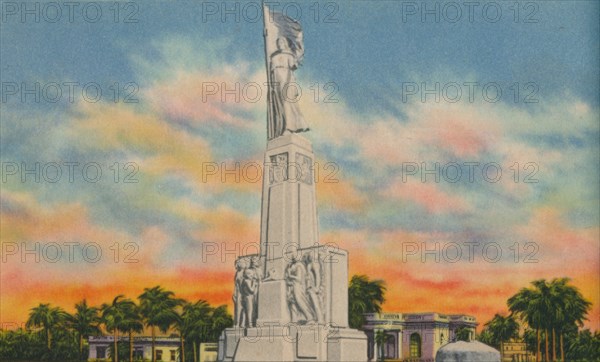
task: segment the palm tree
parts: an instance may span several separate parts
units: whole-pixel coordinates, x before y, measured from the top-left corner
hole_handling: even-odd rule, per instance
[[[484,328],[481,332],[481,333],[476,336],[476,339],[481,342],[490,346],[495,346],[495,342],[493,337],[491,333],[488,328]]]
[[[156,328],[165,333],[175,324],[178,318],[176,307],[182,304],[182,300],[174,298],[174,293],[170,291],[166,291],[159,286],[151,288],[145,288],[143,293],[138,298],[140,301],[140,311],[145,320],[145,324],[151,328],[152,344],[152,362],[156,362],[155,349]]]
[[[545,335],[545,356],[548,360],[550,355],[549,350],[549,337],[552,326],[555,322],[553,316],[554,318],[553,298],[551,294],[551,289],[549,283],[544,279],[531,282],[534,286],[539,292],[539,307],[542,312],[544,316],[542,324],[544,329]]]
[[[600,360],[600,332],[596,331],[592,334],[588,328],[571,335],[567,342],[567,353],[568,351],[567,359],[571,361],[596,361]]]
[[[176,320],[174,324],[174,328],[179,332],[180,340],[180,357],[181,355],[180,361],[185,362],[185,338],[187,331],[187,327],[189,322],[185,315],[186,308],[189,308],[190,304],[189,302],[185,302],[179,307],[181,307]]]
[[[122,294],[114,298],[111,304],[104,304],[101,306],[102,314],[102,320],[108,332],[114,334],[113,361],[118,362],[118,345],[119,331],[127,332],[131,330],[128,327],[128,319],[131,317],[130,314],[133,308],[135,308],[135,303],[129,299],[126,299]]]
[[[500,349],[502,354],[504,353],[503,348],[503,343],[509,340],[518,336],[519,326],[515,319],[511,316],[503,316],[499,314],[495,314],[492,320],[486,323],[485,325],[490,332],[495,343],[500,345]]]
[[[143,331],[143,325],[142,318],[140,314],[139,308],[133,301],[129,300],[124,300],[121,308],[123,312],[123,318],[119,324],[118,329],[122,332],[128,334],[129,342],[129,360],[133,361],[134,342],[133,337],[133,333],[139,333]]]
[[[100,320],[98,312],[98,308],[88,306],[85,299],[75,305],[76,312],[68,317],[68,326],[77,333],[79,341],[79,354],[83,359],[83,346],[84,338],[90,335],[99,334],[100,332],[99,326]]]
[[[460,327],[456,329],[454,336],[455,341],[464,341],[468,342],[471,341],[471,330],[468,328],[464,327]]]
[[[226,305],[222,305],[213,309],[211,315],[211,322],[209,334],[209,338],[212,342],[216,342],[224,329],[228,328],[233,326],[233,320],[232,316],[228,311]]]
[[[181,318],[182,322],[182,328],[181,332],[183,337],[182,344],[182,355],[183,357],[185,352],[183,340],[187,339],[192,345],[194,362],[197,362],[198,358],[198,344],[207,339],[208,330],[212,328],[211,316],[213,315],[213,309],[205,300],[199,300],[193,304],[189,303],[184,305]]]
[[[548,324],[548,317],[551,311],[549,305],[548,295],[545,295],[542,289],[547,289],[545,280],[541,279],[533,282],[534,288],[523,288],[516,294],[509,298],[507,303],[510,311],[517,316],[528,325],[536,330],[537,349],[536,350],[536,362],[540,362],[541,346],[540,333]],[[548,347],[546,342],[546,356],[548,356]],[[547,332],[546,337],[547,340]]]
[[[522,339],[526,346],[526,350],[527,352],[531,352],[533,355],[536,351],[536,347],[537,341],[536,334],[535,330],[534,330],[530,328],[525,328],[523,332]]]
[[[536,362],[540,360],[540,332],[544,329],[545,347],[545,359],[556,360],[556,334],[558,330],[561,350],[561,360],[565,361],[564,344],[564,331],[577,325],[582,326],[591,305],[589,301],[585,300],[577,288],[569,285],[570,279],[566,278],[557,278],[549,282],[543,279],[532,281],[533,288],[524,288],[507,300],[510,311],[518,316],[532,328],[536,328],[537,344]],[[550,359],[549,340],[552,333],[552,354]]]
[[[185,354],[185,340],[191,343],[193,351],[193,358],[195,362],[198,360],[198,348],[199,344],[205,341],[217,341],[220,335],[224,329],[233,326],[233,319],[231,315],[228,311],[226,305],[222,305],[216,308],[212,308],[205,300],[200,300],[195,303],[184,303],[181,312],[175,324],[176,329],[180,332],[182,362],[184,362]]]
[[[391,337],[388,333],[387,335],[384,330],[377,330],[374,337],[379,357],[379,360],[383,361],[385,359],[384,354],[384,347],[385,345]]]
[[[42,328],[46,337],[46,345],[49,352],[52,352],[52,330],[63,323],[66,319],[68,314],[59,307],[53,307],[49,304],[41,304],[31,309],[28,320],[26,324],[26,328]]]
[[[570,327],[578,326],[582,327],[583,323],[586,319],[586,315],[591,307],[591,303],[584,298],[576,287],[569,285],[570,278],[558,278],[552,280],[550,284],[551,293],[555,310],[554,318],[555,322],[553,329],[553,357],[556,358],[555,343],[555,335],[556,329],[558,329],[560,345],[561,362],[565,360],[564,347],[564,331]]]
[[[38,357],[41,355],[36,353],[39,348],[35,348],[40,345],[39,339],[29,331],[20,327],[14,331],[6,330],[0,331],[0,359],[5,360],[24,360],[28,358],[32,359]],[[42,342],[40,347],[45,348],[46,347],[46,343]]]
[[[381,305],[385,301],[385,297],[384,297],[386,289],[385,282],[382,280],[370,280],[366,275],[354,275],[350,281],[348,293],[349,313],[349,323],[352,328],[362,328],[365,322],[364,317],[364,313],[379,313],[381,310]]]

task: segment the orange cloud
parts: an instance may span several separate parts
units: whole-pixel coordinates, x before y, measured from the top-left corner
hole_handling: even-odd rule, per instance
[[[255,101],[254,98],[263,99],[266,95],[265,87],[260,83],[251,81],[238,72],[227,67],[217,74],[212,74],[208,72],[192,71],[178,71],[166,81],[158,82],[145,92],[145,98],[154,110],[178,122],[223,124],[238,127],[248,127],[251,120],[241,117],[238,113],[257,107],[256,102],[262,106],[265,103]]]
[[[484,115],[474,107],[442,104],[444,105],[426,106],[417,107],[420,114],[418,123],[422,124],[419,126],[423,133],[424,141],[432,146],[439,147],[451,152],[454,156],[461,157],[478,157],[497,137],[497,128],[494,124],[496,120],[490,115]]]
[[[447,241],[459,241],[463,233],[416,232],[399,229],[386,231],[345,229],[329,231],[321,235],[321,243],[332,243],[350,252],[350,274],[365,274],[374,279],[383,279],[387,285],[386,302],[383,309],[387,311],[412,312],[468,313],[477,317],[480,327],[496,313],[508,313],[507,299],[534,280],[543,278],[548,279],[565,276],[573,278],[572,283],[581,290],[585,298],[593,302],[586,326],[593,329],[600,328],[600,287],[598,283],[597,243],[593,236],[598,234],[598,230],[582,232],[568,229],[563,222],[559,222],[558,215],[552,210],[540,210],[523,229],[539,231],[540,223],[549,223],[547,232],[556,235],[549,243],[539,242],[539,251],[534,257],[535,262],[525,262],[525,251],[522,243],[518,260],[514,260],[514,249],[509,249],[512,245],[502,245],[502,250],[509,260],[495,262],[482,258],[482,247],[475,248],[473,261],[449,262],[450,257],[434,253],[425,254],[423,249],[434,250],[432,242],[438,242],[440,251]],[[555,243],[563,238],[575,242],[573,247],[582,248],[589,256],[590,262],[580,262],[580,254],[566,254],[563,248],[565,243]],[[416,245],[419,250],[415,255],[408,253],[408,249],[402,247],[407,244]],[[544,253],[549,253],[553,255],[545,259]],[[467,255],[466,245],[463,249],[463,255]],[[517,239],[521,234],[515,234]]]
[[[352,183],[342,180],[336,180],[334,181],[322,181],[316,183],[317,201],[319,208],[329,208],[333,207],[343,211],[358,212],[359,210],[363,210],[368,201],[367,197],[354,187]]]
[[[407,182],[397,179],[390,187],[383,191],[384,196],[410,201],[421,206],[431,213],[458,212],[465,212],[471,209],[470,205],[464,200],[457,196],[450,195],[440,189],[439,184],[429,183],[423,183],[413,179],[408,179]]]
[[[138,238],[117,230],[100,227],[90,220],[87,209],[79,204],[55,205],[51,208],[45,207],[26,194],[3,191],[1,200],[3,212],[0,216],[2,227],[1,240],[2,258],[0,321],[4,323],[26,321],[29,309],[41,302],[48,302],[70,309],[74,303],[84,298],[97,305],[110,300],[120,293],[134,298],[141,293],[143,288],[158,284],[182,294],[196,298],[202,296],[214,303],[227,303],[231,294],[231,285],[223,283],[232,273],[231,263],[211,265],[201,263],[201,244],[191,246],[190,251],[198,266],[194,268],[183,267],[165,257],[175,242],[168,233],[156,226],[143,229]],[[213,217],[207,219],[208,228],[216,227],[224,229],[224,220]],[[243,220],[238,214],[232,221]],[[56,258],[58,248],[62,257]],[[70,249],[70,243],[78,244]],[[231,226],[232,234],[236,229]]]

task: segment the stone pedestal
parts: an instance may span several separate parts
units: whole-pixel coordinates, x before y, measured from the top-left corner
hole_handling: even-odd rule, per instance
[[[336,247],[319,245],[314,176],[313,172],[314,158],[310,142],[298,134],[288,134],[269,141],[267,147],[263,180],[263,187],[260,254],[241,256],[236,263],[234,300],[244,301],[236,304],[236,310],[246,310],[240,318],[236,312],[235,328],[225,330],[219,340],[219,361],[367,361],[367,336],[362,332],[348,328],[348,253]]]
[[[347,328],[337,330],[334,334],[333,334],[328,337],[327,361],[367,361],[367,335],[363,332],[358,330]]]
[[[323,303],[322,307],[324,314],[323,323],[342,328],[348,327],[348,255],[346,251],[330,246],[316,246],[303,249],[297,249],[297,254],[303,256],[309,254],[313,255],[320,260],[322,272]],[[287,302],[287,286],[282,273],[281,277],[273,280],[263,280],[259,285],[258,312],[257,324],[276,323],[287,323],[292,321]],[[291,259],[290,254],[279,259],[283,270]]]
[[[362,332],[347,328],[336,328],[329,326],[315,324],[311,325],[299,325],[292,323],[285,325],[266,325],[258,327],[241,329],[228,329],[222,335],[219,344],[219,361],[272,361],[276,362],[291,361],[366,361],[366,335]]]
[[[317,246],[312,248],[298,249],[298,255],[319,255],[322,267],[323,322],[319,323],[314,321],[295,321],[289,310],[288,301],[288,287],[285,279],[262,280],[258,288],[258,313],[255,327],[241,328],[231,328],[224,331],[219,342],[219,361],[367,361],[367,337],[364,332],[348,328],[348,256],[346,251],[324,246]],[[282,261],[289,263],[291,259],[283,256]],[[256,255],[241,257],[250,259]]]

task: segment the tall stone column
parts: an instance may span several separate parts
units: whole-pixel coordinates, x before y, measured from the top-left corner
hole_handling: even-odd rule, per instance
[[[310,142],[298,134],[288,134],[269,141],[265,155],[261,220],[261,241],[259,254],[239,257],[236,263],[235,291],[236,311],[242,308],[246,313],[236,313],[236,328],[227,329],[220,338],[219,361],[299,361],[307,359],[321,361],[363,361],[367,359],[367,339],[365,333],[348,328],[348,253],[338,247],[319,245],[315,183],[313,171],[314,156]]]
[[[311,143],[305,138],[296,134],[288,134],[269,141],[265,155],[265,165],[263,175],[263,182],[261,222],[261,235],[260,252],[264,262],[264,275],[283,276],[283,261],[285,253],[289,253],[294,249],[302,249],[318,245],[318,224],[316,208],[315,184],[313,174],[314,156]]]

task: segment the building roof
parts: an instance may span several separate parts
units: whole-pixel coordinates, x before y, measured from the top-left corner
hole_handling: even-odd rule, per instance
[[[380,313],[369,313],[364,315],[365,317],[366,325],[379,325],[383,324],[388,325],[425,322],[450,323],[465,324],[474,327],[478,325],[475,317],[463,314],[444,314],[432,312],[422,313],[391,313],[384,312]]]
[[[89,336],[89,344],[100,343],[110,343],[114,342],[114,336]],[[155,337],[156,344],[178,344],[181,340],[177,337]],[[152,343],[152,337],[148,336],[134,336],[133,339],[135,343]],[[118,341],[129,341],[129,336],[119,336]]]
[[[485,344],[478,341],[467,342],[463,341],[459,341],[446,344],[439,349],[436,355],[435,361],[440,362],[476,361],[500,362],[500,352],[493,348]]]

